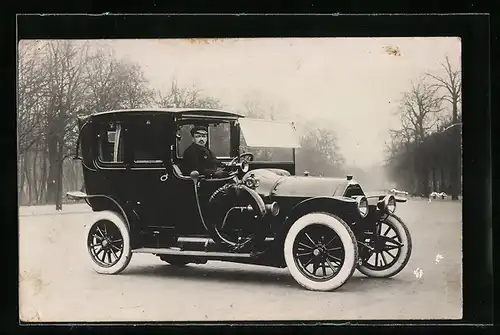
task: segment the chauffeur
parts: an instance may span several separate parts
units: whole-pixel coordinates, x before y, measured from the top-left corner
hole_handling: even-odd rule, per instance
[[[183,167],[184,173],[189,175],[193,170],[197,170],[202,175],[218,178],[223,178],[229,175],[224,169],[224,165],[219,161],[216,158],[210,150],[206,146],[208,135],[207,127],[203,126],[196,126],[191,129],[191,134],[194,142],[183,152]]]

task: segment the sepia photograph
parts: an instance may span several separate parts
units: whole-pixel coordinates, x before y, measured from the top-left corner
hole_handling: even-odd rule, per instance
[[[17,179],[19,214],[19,319],[24,322],[175,322],[337,320],[457,320],[463,317],[462,266],[462,47],[460,37],[334,37],[90,39],[24,39],[17,44]]]

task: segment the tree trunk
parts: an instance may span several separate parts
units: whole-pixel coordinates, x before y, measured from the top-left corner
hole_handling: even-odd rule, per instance
[[[74,163],[72,165],[71,163],[71,168],[73,179],[72,190],[77,190],[80,183],[79,179],[80,180],[78,172],[78,165]]]
[[[48,150],[49,166],[47,186],[47,204],[56,204],[57,188],[58,168],[58,164],[57,160],[58,156],[57,148],[58,150],[57,139],[54,135],[50,134],[48,141]]]
[[[32,180],[34,191],[34,200],[35,204],[38,204],[39,194],[38,190],[39,186],[38,187],[39,182],[37,176],[37,171],[38,163],[37,165],[38,153],[38,145],[36,145],[34,151],[34,155],[32,159],[33,160],[32,169],[32,174],[33,178]]]
[[[447,191],[445,191],[445,174],[443,166],[441,166],[440,171],[440,185],[439,192]]]
[[[28,196],[26,200],[28,205],[31,205],[32,197],[32,186],[28,165],[29,167],[29,152],[26,152],[25,155],[24,172],[26,180],[27,188],[28,192]]]
[[[455,133],[453,137],[453,141],[452,158],[450,173],[451,181],[451,188],[452,186],[451,192],[452,200],[458,200],[458,196],[460,192],[461,185],[459,169],[460,169],[461,163],[460,150],[456,147],[459,145],[459,139],[460,135],[457,136],[456,131],[458,128],[457,126],[455,130],[454,128]],[[458,141],[458,145],[457,144]]]
[[[46,201],[45,196],[47,188],[47,152],[45,148],[42,150],[42,154],[40,157],[40,200],[39,198],[40,204],[45,204]]]
[[[459,172],[461,169],[461,140],[460,127],[455,125],[452,131],[452,159],[450,172],[451,184],[451,194],[452,200],[458,200],[458,196],[461,190],[461,175]],[[454,99],[453,104],[452,116],[452,120],[453,124],[457,124],[458,120],[458,109],[457,105],[458,103],[456,99]]]
[[[430,192],[429,191],[429,172],[425,165],[422,165],[419,175],[420,175],[419,182],[420,188],[419,193],[423,195],[424,197],[428,197]]]
[[[25,181],[24,168],[24,155],[19,155],[18,177],[18,203],[21,205],[23,202],[25,197],[24,186]]]
[[[58,143],[57,171],[56,190],[56,209],[58,210],[62,210],[62,206],[63,176],[63,157],[62,148],[63,144],[61,140]]]
[[[432,169],[432,189],[433,191],[437,191],[438,190],[436,176],[436,169],[434,166]]]
[[[41,180],[40,185],[41,183],[40,201],[43,205],[47,203],[46,195],[47,191],[47,151],[45,147],[41,158]]]
[[[422,156],[420,151],[414,151],[414,171],[416,184],[416,192],[418,196],[426,196],[426,191],[428,180],[428,173],[423,162]]]

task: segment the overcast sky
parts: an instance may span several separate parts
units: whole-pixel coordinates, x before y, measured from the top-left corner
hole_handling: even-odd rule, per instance
[[[460,39],[453,38],[387,38],[245,39],[232,39],[212,41],[166,40],[117,40],[99,42],[113,49],[117,57],[127,59],[141,65],[152,86],[158,89],[167,89],[175,77],[181,85],[196,84],[206,94],[217,98],[229,109],[238,109],[248,99],[260,100],[263,106],[273,104],[280,107],[287,117],[297,121],[314,120],[335,131],[342,153],[349,165],[368,166],[384,160],[384,141],[388,139],[388,128],[398,126],[398,118],[393,115],[402,93],[410,88],[411,82],[427,71],[443,74],[440,64],[448,54],[453,68],[460,69]],[[401,56],[389,55],[386,46],[400,49]]]

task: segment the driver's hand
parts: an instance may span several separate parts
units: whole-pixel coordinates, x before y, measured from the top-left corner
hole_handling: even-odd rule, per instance
[[[229,175],[229,173],[223,169],[217,169],[214,173],[213,175],[218,178],[222,178],[230,176]]]

